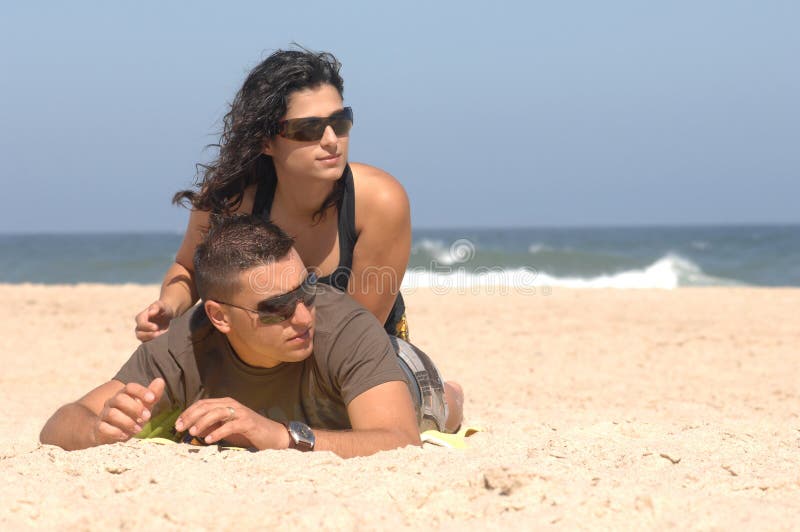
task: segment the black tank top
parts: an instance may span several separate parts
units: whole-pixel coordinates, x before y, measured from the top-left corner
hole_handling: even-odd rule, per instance
[[[319,278],[319,282],[332,286],[346,293],[352,266],[353,252],[357,238],[355,226],[355,198],[352,172],[348,163],[341,178],[345,185],[343,195],[337,204],[338,222],[339,253],[340,257],[338,266],[331,274]],[[252,214],[261,217],[265,220],[270,220],[270,212],[277,184],[277,180],[273,164],[266,165],[268,173],[258,184]],[[405,312],[405,308],[402,294],[398,293],[396,299],[384,326],[385,330],[392,335],[397,335],[397,326]]]

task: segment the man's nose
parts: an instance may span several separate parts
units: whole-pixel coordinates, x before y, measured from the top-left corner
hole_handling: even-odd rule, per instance
[[[303,303],[302,300],[298,300],[295,309],[295,311],[292,317],[292,323],[299,325],[309,325],[313,320],[313,316],[310,308]]]

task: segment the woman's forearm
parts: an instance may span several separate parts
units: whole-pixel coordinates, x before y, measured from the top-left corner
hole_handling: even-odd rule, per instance
[[[194,305],[198,298],[197,292],[195,287],[194,276],[193,272],[176,261],[168,270],[164,278],[159,299],[162,301],[172,310],[175,317],[179,316]]]

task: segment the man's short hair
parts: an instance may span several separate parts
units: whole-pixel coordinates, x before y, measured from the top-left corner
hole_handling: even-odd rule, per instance
[[[287,256],[294,243],[294,239],[273,223],[256,216],[244,214],[231,216],[212,216],[210,229],[205,239],[196,249],[193,260],[195,275],[195,281],[199,296],[204,300],[227,299],[236,294],[239,287],[239,275],[243,272],[258,266],[270,264]]]

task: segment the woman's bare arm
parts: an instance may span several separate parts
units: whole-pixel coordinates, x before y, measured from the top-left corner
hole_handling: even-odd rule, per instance
[[[411,232],[410,209],[408,198],[401,184],[392,176],[380,169],[361,164],[352,164],[352,169],[357,176],[356,193],[356,220],[358,236],[353,255],[352,273],[349,281],[348,290],[351,296],[376,316],[381,323],[385,322],[392,308],[404,276],[410,254],[411,244]]]
[[[179,316],[194,305],[198,298],[194,280],[193,261],[194,252],[208,228],[209,218],[208,212],[193,210],[190,215],[188,225],[183,241],[176,255],[176,259],[166,273],[163,281],[159,298],[136,316],[136,336],[141,341],[147,341],[160,335],[167,331],[170,321],[174,318]]]

